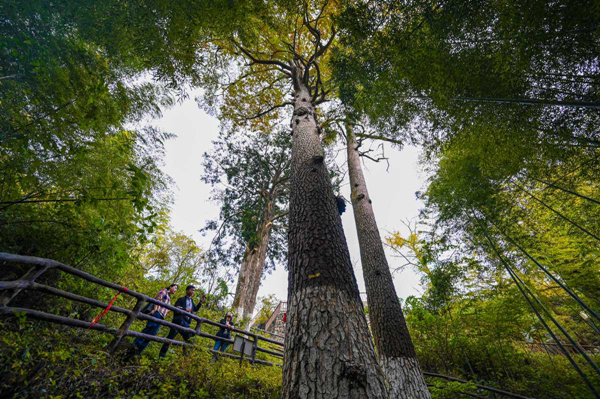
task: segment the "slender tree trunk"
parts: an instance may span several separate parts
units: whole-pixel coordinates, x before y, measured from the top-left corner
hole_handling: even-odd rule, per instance
[[[351,187],[351,198],[355,219],[360,250],[362,266],[368,299],[370,322],[381,365],[390,387],[390,397],[408,399],[430,399],[431,397],[422,374],[395,289],[374,214],[361,166],[357,143],[353,135],[351,127],[347,127],[347,136],[348,168]]]
[[[247,247],[239,272],[233,304],[233,311],[240,317],[242,317],[245,311],[244,307],[248,290],[249,275],[252,271],[252,266],[256,257],[256,252],[254,248]]]
[[[289,270],[287,327],[283,373],[282,399],[387,398],[385,382],[373,348],[349,254],[340,217],[336,205],[329,174],[324,162],[324,155],[317,126],[315,109],[311,102],[310,93],[295,69],[293,78],[295,96],[294,101],[290,206],[289,217],[290,221],[288,266]]]
[[[272,224],[271,220],[273,217],[273,205],[272,201],[268,201],[265,208],[264,219],[263,217],[264,222],[261,227],[259,241],[252,272],[248,276],[248,289],[246,295],[246,299],[244,307],[244,318],[251,318],[254,312],[258,291],[261,283],[270,237],[271,228]]]

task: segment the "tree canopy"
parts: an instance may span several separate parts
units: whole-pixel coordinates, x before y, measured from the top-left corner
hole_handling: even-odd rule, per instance
[[[600,6],[595,2],[572,0],[514,2],[448,0],[418,1],[308,0],[122,1],[6,0],[0,4],[0,251],[52,258],[106,279],[151,292],[174,282],[199,285],[212,300],[203,311],[212,318],[220,317],[216,309],[228,306],[228,283],[245,281],[253,299],[242,306],[253,309],[264,266],[289,265],[288,332],[283,386],[251,373],[235,372],[237,392],[193,378],[192,367],[178,374],[202,395],[302,395],[384,397],[386,389],[366,324],[334,194],[338,184],[332,151],[322,149],[351,127],[358,140],[375,139],[392,142],[397,149],[414,144],[422,150],[421,165],[428,178],[419,197],[425,204],[409,235],[397,230],[385,239],[391,254],[399,256],[423,278],[424,294],[401,302],[420,364],[426,372],[447,374],[474,382],[462,385],[427,378],[434,398],[480,395],[479,383],[538,398],[600,398],[598,356],[600,326],[599,207],[600,87]],[[206,248],[170,226],[171,179],[162,172],[165,142],[176,137],[155,127],[164,110],[187,98],[195,89],[199,106],[220,120],[221,136],[198,162],[198,176],[213,189],[211,198],[219,204],[219,214],[201,229],[215,238]],[[64,364],[70,341],[89,338],[59,337],[46,330],[27,329],[33,338],[21,338],[25,320],[0,323],[9,333],[2,343],[0,394],[8,382],[40,388],[36,375],[48,364],[34,362],[27,354],[30,348],[45,362],[55,361],[64,384],[43,385],[53,396],[70,395],[67,376],[80,374],[100,385],[105,384],[85,373],[90,365]],[[112,293],[54,274],[48,282],[103,300]],[[182,396],[190,393],[159,370],[153,373],[167,386],[140,385],[140,396],[159,396],[177,385]],[[41,304],[46,308],[87,321],[94,313],[84,303],[66,307],[59,301]],[[118,388],[129,389],[125,372]],[[358,146],[360,155],[369,158],[369,150]],[[17,279],[18,267],[6,279]]]

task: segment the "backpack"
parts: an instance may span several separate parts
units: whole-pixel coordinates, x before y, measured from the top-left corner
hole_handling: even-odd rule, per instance
[[[152,311],[154,307],[154,303],[150,302],[140,310],[140,313],[145,314],[150,314]]]
[[[140,311],[140,313],[145,314],[151,314],[155,304],[151,302],[148,303],[148,304],[143,307]],[[164,294],[159,300],[163,301],[165,296]]]

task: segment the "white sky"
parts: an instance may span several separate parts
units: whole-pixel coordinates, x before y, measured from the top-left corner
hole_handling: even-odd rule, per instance
[[[171,223],[173,228],[194,238],[201,247],[207,248],[213,236],[204,237],[197,231],[203,227],[207,219],[216,219],[218,215],[218,204],[209,202],[210,186],[200,182],[202,154],[211,149],[211,142],[218,138],[219,124],[217,119],[208,115],[198,107],[192,98],[164,112],[163,117],[155,124],[179,137],[167,142],[164,172],[174,179],[176,186],[174,190],[175,201],[172,208]],[[370,161],[363,165],[365,176],[382,238],[394,231],[407,232],[402,220],[414,220],[423,204],[415,198],[415,192],[424,188],[424,179],[418,168],[418,150],[413,147],[408,147],[401,151],[386,147],[386,155],[391,163],[387,173],[385,163],[376,164]],[[360,264],[360,255],[351,205],[349,203],[342,217],[344,227],[355,272],[361,293],[365,291]],[[271,294],[284,301],[287,297],[287,272],[281,267],[265,278],[259,291],[259,297]],[[395,274],[394,281],[398,296],[402,298],[412,295],[420,295],[421,290],[418,276],[413,270],[407,269]],[[392,268],[402,265],[402,261],[388,255],[388,261]],[[342,189],[342,195],[349,200],[349,186],[346,181]],[[339,162],[346,162],[343,150],[338,157]]]

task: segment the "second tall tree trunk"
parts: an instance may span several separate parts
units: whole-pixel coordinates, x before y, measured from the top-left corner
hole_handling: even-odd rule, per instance
[[[253,316],[257,296],[261,281],[268,248],[274,211],[273,206],[273,201],[266,201],[265,207],[261,221],[257,229],[258,239],[256,243],[252,248],[247,247],[240,270],[233,304],[233,308],[237,315],[247,321]]]
[[[244,306],[244,318],[247,319],[251,318],[254,312],[258,293],[260,286],[265,265],[267,252],[270,238],[273,214],[273,207],[272,203],[268,203],[265,213],[266,217],[265,216],[266,223],[261,224],[261,229],[259,233],[259,244],[258,249],[255,255],[255,262],[253,272],[248,277],[248,288],[246,294],[246,298]]]
[[[245,310],[245,306],[249,285],[249,276],[252,271],[256,256],[256,248],[251,248],[246,245],[246,248],[238,276],[238,282],[237,280],[236,290],[232,306],[234,311],[238,317],[243,317]]]
[[[347,142],[348,166],[351,188],[351,196],[360,250],[363,273],[367,292],[370,322],[381,365],[390,387],[390,397],[406,399],[430,399],[431,397],[422,374],[395,289],[374,214],[372,204],[361,167],[357,144],[350,126],[347,126]]]
[[[324,160],[324,155],[317,125],[315,108],[311,101],[311,96],[297,69],[293,73],[295,95],[292,122],[293,143],[292,149],[291,186],[289,213],[288,298],[287,326],[283,374],[282,399],[322,399],[351,398],[360,399],[387,398],[387,390],[382,373],[377,361],[364,313],[330,179]]]

